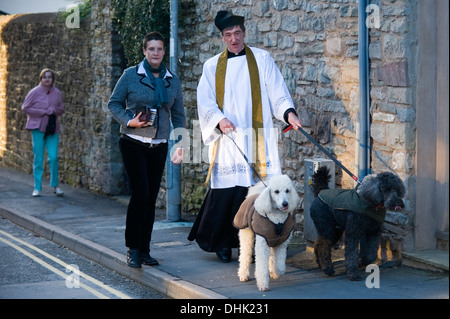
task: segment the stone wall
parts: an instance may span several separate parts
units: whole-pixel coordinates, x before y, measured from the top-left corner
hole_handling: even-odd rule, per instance
[[[417,1],[396,1],[392,2],[382,1],[379,7],[380,13],[380,27],[371,29],[370,34],[370,55],[371,111],[372,169],[376,172],[387,170],[395,171],[404,180],[407,191],[405,204],[407,208],[402,212],[388,212],[386,218],[384,238],[389,241],[392,251],[409,250],[414,248],[413,232],[415,215],[416,179],[417,170],[416,165],[416,110],[417,60],[418,45],[417,40]]]
[[[180,35],[184,55],[182,59],[182,74],[185,87],[185,100],[187,105],[191,107],[190,119],[196,119],[195,106],[195,89],[202,70],[202,62],[224,49],[218,30],[214,27],[214,18],[218,10],[228,9],[245,17],[247,33],[246,41],[248,45],[262,48],[269,51],[283,74],[297,110],[306,130],[342,161],[344,165],[352,170],[355,166],[355,123],[359,104],[358,61],[357,40],[358,36],[357,1],[335,2],[319,1],[216,1],[182,1],[185,27]],[[283,171],[296,181],[298,190],[303,194],[303,160],[320,154],[301,133],[291,131],[288,135],[280,135],[280,156],[282,160]],[[200,191],[195,180],[203,178],[208,164],[199,164],[194,167],[185,167],[185,175],[189,174],[195,178],[193,183],[185,182],[186,193],[197,195]],[[352,186],[352,179],[340,172],[337,181],[344,186]],[[200,202],[196,206],[191,203],[187,209],[196,208]],[[276,125],[281,128],[283,123],[276,121]]]
[[[351,171],[357,173],[355,156],[358,145],[357,124],[359,105],[358,18],[358,0],[311,1],[297,0],[292,1],[218,0],[183,0],[180,34],[182,52],[180,70],[192,139],[195,148],[199,137],[196,108],[196,87],[202,72],[202,65],[206,60],[225,49],[214,23],[214,17],[219,10],[227,9],[245,17],[247,33],[246,41],[248,45],[262,48],[270,52],[283,75],[305,129]],[[415,1],[398,0],[394,1],[377,1],[371,15],[381,25],[371,27],[369,51],[370,59],[371,107],[372,171],[376,173],[386,170],[396,171],[404,180],[407,188],[413,187],[414,163],[415,118],[413,93],[416,44],[414,40]],[[299,193],[303,195],[304,175],[303,162],[305,158],[324,155],[299,133],[291,131],[288,135],[280,135],[279,146],[283,172],[295,180]],[[191,165],[183,164],[183,210],[197,212],[206,191],[200,184],[206,175],[208,164],[203,162],[195,162],[191,153]],[[406,211],[402,213],[389,213],[388,218],[388,230],[385,234],[386,240],[393,240],[395,246],[405,243],[410,246],[413,217],[408,197]],[[337,169],[337,187],[351,188],[355,185],[350,176]],[[276,121],[277,127],[283,127],[282,123]]]
[[[182,167],[182,212],[197,213],[207,189],[202,186],[209,165],[201,158],[205,150],[201,141],[196,108],[196,87],[206,60],[224,49],[218,30],[214,27],[214,17],[219,10],[228,9],[246,17],[247,44],[268,50],[282,72],[298,113],[304,124],[304,128],[348,168],[356,173],[357,123],[359,102],[358,23],[358,0],[282,0],[278,1],[260,0],[180,0],[180,56],[179,75],[182,81],[191,145],[189,159]],[[118,149],[118,125],[107,112],[107,102],[113,87],[123,69],[120,42],[113,25],[111,0],[93,0],[91,17],[81,23],[80,29],[69,29],[52,14],[0,17],[0,57],[2,74],[0,78],[0,164],[31,172],[32,168],[31,137],[24,129],[26,117],[19,109],[27,92],[38,83],[37,77],[42,67],[54,68],[58,74],[56,85],[62,90],[67,111],[61,119],[64,132],[61,137],[60,165],[62,182],[112,194],[126,191],[126,182]],[[371,167],[374,173],[386,170],[396,171],[404,180],[408,190],[415,187],[415,99],[414,95],[417,47],[415,31],[416,1],[392,0],[376,2],[372,17],[378,17],[379,26],[370,28],[370,65],[371,129],[372,148]],[[286,135],[280,133],[279,146],[283,172],[289,175],[295,182],[300,195],[304,192],[304,159],[324,155],[300,133],[292,131]],[[398,253],[400,246],[411,247],[414,213],[411,202],[416,194],[408,191],[406,212],[388,214],[384,239]],[[354,183],[350,176],[337,169],[337,187],[353,187]],[[275,125],[282,129],[283,123],[276,121]],[[298,221],[301,230],[301,208]]]
[[[2,70],[0,85],[0,108],[3,120],[0,120],[0,164],[31,173],[33,158],[31,140],[31,134],[25,130],[26,116],[20,109],[28,91],[39,84],[38,75],[43,68],[50,68],[57,72],[55,86],[61,90],[66,111],[60,119],[62,131],[59,150],[60,178],[61,182],[86,188],[93,191],[112,194],[122,192],[125,187],[120,155],[117,151],[118,125],[107,112],[107,103],[112,90],[123,69],[121,44],[114,28],[110,0],[92,1],[91,17],[80,21],[79,27],[71,27],[59,13],[34,14],[7,16],[0,17],[0,31]],[[44,173],[48,178],[48,170]]]

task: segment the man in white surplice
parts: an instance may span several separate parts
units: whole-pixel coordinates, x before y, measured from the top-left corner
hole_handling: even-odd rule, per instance
[[[252,93],[255,84],[251,77],[251,59],[257,63],[253,68],[259,76],[260,105],[256,112],[262,113],[264,161],[260,175],[268,177],[281,174],[277,143],[279,131],[273,128],[272,114],[278,119],[298,129],[301,123],[296,114],[293,102],[278,68],[268,52],[257,48],[244,46],[245,30],[243,17],[233,15],[226,11],[219,11],[214,22],[221,32],[228,51],[213,57],[204,63],[203,71],[197,90],[198,115],[204,143],[209,146],[209,159],[213,164],[210,172],[211,186],[189,236],[190,240],[195,240],[203,250],[216,252],[220,261],[228,263],[231,259],[231,248],[238,246],[237,233],[231,223],[240,205],[245,198],[248,187],[259,181],[238,148],[242,150],[251,164],[255,163],[256,152],[254,148],[255,138],[253,121],[255,110],[253,106]],[[226,59],[225,63],[223,92],[219,95],[216,83],[219,59]],[[223,95],[223,105],[219,106],[218,101]]]

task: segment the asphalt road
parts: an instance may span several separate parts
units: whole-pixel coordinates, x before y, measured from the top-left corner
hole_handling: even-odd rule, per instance
[[[167,297],[151,289],[108,269],[46,239],[37,236],[5,219],[0,219],[0,299],[162,299]]]

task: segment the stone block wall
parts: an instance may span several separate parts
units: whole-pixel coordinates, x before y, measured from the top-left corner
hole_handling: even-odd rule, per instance
[[[287,86],[292,96],[298,113],[304,124],[305,129],[351,170],[355,167],[355,131],[356,119],[359,106],[358,43],[358,6],[356,1],[213,1],[182,1],[184,25],[180,34],[183,54],[181,67],[185,88],[185,102],[188,107],[192,126],[195,133],[196,105],[195,89],[202,71],[202,63],[225,48],[214,24],[214,17],[219,10],[228,9],[246,18],[246,41],[248,45],[262,48],[270,52],[283,75]],[[324,156],[300,133],[291,131],[288,135],[280,134],[280,156],[282,160],[283,171],[296,181],[298,190],[303,194],[303,160],[317,155]],[[186,203],[185,210],[195,210],[201,202],[202,192],[196,180],[203,178],[207,169],[207,163],[197,163],[184,167],[185,180],[184,188],[188,197],[192,197],[192,202]],[[339,172],[338,183],[347,187],[353,187],[353,180]],[[283,128],[283,123],[276,121],[278,128]]]
[[[26,116],[20,109],[27,93],[39,83],[38,74],[44,68],[52,68],[56,73],[56,85],[62,92],[66,112],[60,118],[62,133],[60,137],[59,160],[61,182],[86,188],[93,191],[111,194],[123,192],[125,186],[120,154],[117,150],[118,125],[107,112],[107,103],[112,90],[123,69],[123,51],[113,23],[110,0],[92,1],[92,15],[85,20],[81,20],[79,28],[68,27],[65,20],[57,13],[31,14],[0,17],[0,31],[2,70],[0,85],[0,110],[3,118],[0,122],[0,164],[31,173],[33,160],[31,133],[25,130]],[[44,175],[50,175],[47,170]]]
[[[193,148],[204,147],[199,140],[196,107],[196,89],[204,61],[225,49],[214,23],[214,18],[219,10],[228,10],[245,17],[247,45],[260,47],[270,52],[283,75],[305,129],[351,171],[358,175],[356,154],[358,145],[359,77],[358,46],[358,0],[277,1],[230,0],[182,0],[180,39],[181,43],[180,74],[184,88],[185,103],[188,110],[188,125],[191,129]],[[414,68],[416,50],[414,21],[416,1],[395,0],[391,1],[377,1],[369,8],[371,23],[378,22],[370,28],[369,52],[370,64],[371,129],[372,151],[371,168],[374,173],[386,170],[395,171],[403,178],[408,189],[414,186],[415,131]],[[304,179],[303,159],[325,155],[299,133],[291,131],[287,136],[280,133],[279,147],[283,172],[295,180],[299,193],[303,195]],[[206,190],[200,185],[206,175],[208,164],[194,159],[191,153],[191,164],[183,164],[183,210],[197,212]],[[411,245],[411,227],[414,217],[408,196],[406,212],[389,214],[385,239],[391,242],[393,248],[401,243]],[[337,168],[337,187],[351,188],[355,184],[349,175]],[[275,125],[281,128],[283,124],[277,121]]]
[[[305,129],[351,171],[357,173],[355,159],[358,145],[359,75],[358,50],[358,0],[279,0],[180,0],[180,24],[179,28],[180,54],[179,76],[182,82],[191,144],[189,160],[182,165],[182,212],[197,213],[207,189],[202,186],[209,164],[204,161],[206,150],[201,140],[196,107],[196,89],[205,60],[225,49],[214,23],[214,18],[219,10],[227,9],[246,17],[247,45],[261,47],[270,52],[283,75]],[[61,181],[95,191],[112,194],[126,191],[126,182],[117,145],[119,127],[107,111],[107,103],[111,92],[124,67],[120,38],[115,31],[111,0],[93,0],[91,17],[81,23],[80,29],[69,29],[52,14],[47,14],[0,17],[0,164],[31,172],[32,166],[31,137],[24,129],[26,117],[19,109],[27,92],[37,84],[39,71],[45,67],[54,68],[58,75],[56,83],[63,93],[66,112],[61,119],[63,130],[60,155]],[[371,135],[372,145],[371,167],[374,173],[386,170],[396,171],[404,180],[408,190],[415,188],[415,97],[417,41],[415,21],[417,1],[395,0],[386,1],[380,0],[373,3],[371,18],[377,19],[379,25],[370,28],[369,56],[370,60]],[[279,147],[283,173],[288,174],[295,182],[300,195],[304,192],[304,159],[324,155],[301,134],[293,131],[285,135],[280,130]],[[413,200],[414,193],[408,191],[406,212],[388,214],[384,238],[395,251],[401,245],[412,248]],[[337,187],[351,188],[355,185],[350,176],[337,169]],[[281,129],[284,124],[275,120],[275,125]]]

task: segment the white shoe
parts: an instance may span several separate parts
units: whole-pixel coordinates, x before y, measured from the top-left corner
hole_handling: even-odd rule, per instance
[[[54,190],[54,194],[57,196],[63,196],[64,194],[64,193],[59,187],[55,187]]]
[[[36,189],[34,189],[32,193],[32,196],[35,197],[39,197],[40,195],[40,191]]]

